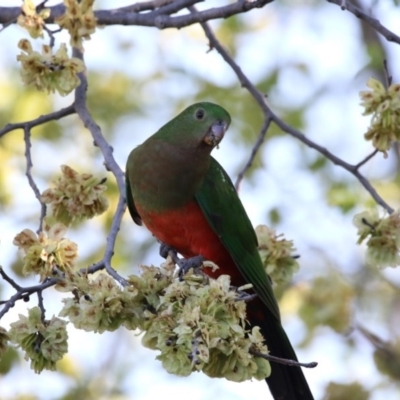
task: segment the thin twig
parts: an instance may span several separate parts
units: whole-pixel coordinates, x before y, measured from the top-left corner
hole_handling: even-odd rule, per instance
[[[255,143],[253,146],[250,156],[247,162],[243,168],[238,175],[235,185],[236,191],[238,191],[239,193],[241,183],[244,178],[245,175],[249,168],[251,167],[258,152],[265,139],[266,134],[270,126],[271,122],[271,118],[266,118]]]
[[[62,30],[62,28],[61,28],[54,30],[49,29],[46,25],[43,25],[43,29],[45,30],[49,37],[50,41],[50,43],[49,44],[51,48],[53,48],[55,43],[55,34],[61,32]]]
[[[44,305],[43,296],[43,292],[42,290],[38,290],[37,293],[38,301],[38,305],[41,311],[41,320],[43,324],[45,321],[45,315],[46,311]]]
[[[16,301],[20,300],[25,298],[31,294],[36,293],[40,290],[44,290],[56,284],[59,279],[53,278],[40,284],[28,287],[20,287],[20,289],[4,303],[4,307],[0,312],[0,319],[15,305]]]
[[[389,70],[386,58],[383,62],[383,68],[384,72],[385,84],[386,89],[387,89],[391,86],[393,77],[392,76],[389,71]]]
[[[282,364],[289,366],[300,367],[311,368],[315,368],[318,364],[317,362],[303,363],[301,363],[297,361],[289,359],[286,359],[270,355],[271,354],[265,354],[251,349],[250,348],[249,353],[257,357],[260,357],[270,361]]]
[[[368,24],[371,25],[374,30],[382,35],[386,40],[390,42],[394,42],[400,45],[400,36],[396,35],[395,33],[391,31],[381,24],[379,20],[367,14],[359,8],[355,6],[348,1],[345,2],[345,9],[343,9],[343,0],[326,0],[330,3],[336,4],[342,8],[342,10],[345,10],[351,13]]]
[[[354,168],[357,170],[362,166],[365,164],[376,155],[379,151],[380,150],[376,149],[375,150],[358,163],[354,165]]]
[[[19,290],[21,290],[21,286],[20,286],[11,278],[6,274],[2,267],[0,267],[0,274],[5,281],[9,283],[12,287],[18,291]]]
[[[38,235],[42,231],[43,225],[43,221],[46,215],[47,209],[46,204],[42,201],[40,192],[34,179],[31,172],[33,166],[31,152],[31,142],[30,137],[31,133],[29,128],[25,125],[24,130],[25,151],[26,165],[26,170],[25,174],[27,177],[29,184],[33,191],[36,197],[40,204],[41,210],[39,221],[39,227],[37,231]]]
[[[32,120],[24,122],[14,123],[7,124],[4,128],[0,130],[0,138],[9,132],[19,129],[25,129],[26,127],[29,129],[53,120],[58,120],[64,117],[75,113],[75,109],[73,103],[72,105],[54,112],[44,115]]]
[[[203,22],[201,25],[210,43],[210,47],[216,49],[221,56],[233,70],[237,76],[240,83],[254,98],[262,110],[265,119],[270,119],[283,131],[298,139],[309,147],[314,149],[323,155],[336,165],[340,166],[355,176],[364,187],[370,194],[374,200],[386,210],[390,214],[394,211],[379,195],[369,182],[358,170],[357,164],[353,165],[348,163],[336,156],[328,150],[309,139],[303,133],[287,124],[276,115],[271,109],[266,102],[265,97],[246,76],[238,65],[220,43],[207,23]],[[196,8],[190,7],[190,11]]]

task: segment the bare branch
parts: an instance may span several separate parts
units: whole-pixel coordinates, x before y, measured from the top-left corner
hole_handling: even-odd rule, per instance
[[[326,0],[330,3],[336,4],[336,5],[340,6],[342,10],[346,11],[347,10],[358,18],[364,21],[370,25],[378,32],[390,42],[394,42],[400,45],[400,36],[396,35],[395,33],[391,31],[381,24],[379,20],[367,14],[359,8],[355,6],[348,1],[338,0]]]
[[[52,278],[40,284],[28,287],[20,287],[14,295],[10,297],[10,299],[5,302],[1,302],[5,305],[1,311],[0,309],[0,319],[15,305],[16,301],[23,299],[24,300],[29,297],[30,294],[35,293],[39,291],[43,291],[43,290],[56,284],[59,279],[57,278]],[[4,279],[4,270],[0,270],[1,275]]]
[[[111,260],[114,254],[114,250],[116,239],[126,207],[124,174],[123,172],[113,157],[113,149],[104,138],[100,128],[93,119],[87,108],[86,101],[86,93],[88,85],[87,79],[85,73],[80,73],[79,76],[81,83],[75,92],[75,110],[85,126],[90,132],[94,140],[94,145],[100,148],[104,158],[104,162],[106,169],[112,172],[117,182],[119,193],[119,197],[117,209],[113,219],[110,231],[107,237],[107,242],[103,260],[106,269],[109,274],[123,286],[127,285],[126,280],[117,273],[111,266]],[[83,60],[83,53],[78,49],[74,48],[73,52],[73,56]]]
[[[62,109],[39,117],[33,120],[24,122],[14,123],[7,124],[4,128],[0,130],[0,138],[9,132],[19,129],[25,129],[25,127],[29,129],[53,120],[58,120],[64,117],[75,113],[75,109],[73,104]]]
[[[375,201],[390,213],[394,211],[379,195],[369,182],[358,170],[360,163],[354,165],[350,164],[336,156],[328,150],[309,139],[300,131],[288,125],[275,114],[268,105],[263,95],[246,76],[238,65],[220,43],[207,23],[203,22],[201,25],[210,43],[210,49],[215,48],[236,74],[241,84],[254,98],[260,107],[264,115],[265,120],[271,120],[283,131],[296,138],[309,147],[314,149],[323,155],[336,165],[340,166],[356,177],[364,187],[368,191]],[[195,9],[192,6],[190,10]],[[362,160],[361,165],[364,165]]]
[[[29,184],[33,191],[36,197],[39,202],[41,210],[39,221],[39,226],[37,231],[38,235],[42,230],[43,225],[43,221],[46,215],[47,209],[46,204],[42,201],[40,192],[35,181],[32,176],[31,171],[33,166],[31,153],[30,148],[31,150],[31,142],[30,138],[31,134],[30,129],[25,124],[24,129],[25,152],[26,164],[26,170],[25,174],[27,177]]]
[[[253,147],[249,158],[246,164],[243,168],[238,175],[235,185],[236,190],[239,192],[240,188],[240,185],[243,179],[245,174],[252,165],[256,156],[256,155],[265,139],[265,137],[271,123],[271,118],[266,118],[258,136],[258,137]]]

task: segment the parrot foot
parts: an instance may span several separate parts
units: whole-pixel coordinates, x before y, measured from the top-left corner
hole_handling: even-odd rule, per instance
[[[203,266],[203,262],[205,261],[204,257],[200,255],[196,256],[186,259],[178,257],[176,249],[160,241],[160,248],[159,252],[162,257],[166,258],[170,256],[175,264],[179,267],[179,271],[178,276],[181,281],[183,277],[191,268],[196,272]]]
[[[193,269],[195,273],[198,272],[203,265],[203,263],[205,260],[203,256],[199,255],[186,259],[179,259],[178,257],[178,262],[175,263],[179,266],[179,271],[178,275],[180,280],[182,280],[184,275],[191,269]]]

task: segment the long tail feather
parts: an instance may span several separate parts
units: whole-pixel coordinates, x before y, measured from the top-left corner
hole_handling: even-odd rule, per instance
[[[248,307],[248,318],[252,326],[259,326],[267,344],[270,354],[277,357],[294,360],[298,361],[295,352],[282,326],[268,310],[264,313],[262,311],[266,306],[259,300],[255,300],[256,304],[252,302],[250,307]],[[303,373],[301,367],[283,365],[275,362],[271,362],[272,373],[266,380],[270,390],[275,400],[312,400],[314,399]]]

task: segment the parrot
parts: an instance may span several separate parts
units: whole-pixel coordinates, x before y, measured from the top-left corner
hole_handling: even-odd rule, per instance
[[[246,317],[251,327],[259,326],[270,355],[286,359],[297,360],[295,352],[282,326],[278,304],[273,292],[272,285],[260,258],[256,234],[229,175],[210,153],[221,141],[231,122],[230,114],[219,105],[208,102],[200,102],[190,106],[162,127],[140,145],[134,148],[129,155],[126,166],[126,199],[129,212],[134,222],[139,225],[143,224],[158,240],[174,249],[186,259],[199,256],[216,264],[220,268],[213,272],[209,267],[203,271],[213,279],[224,273],[230,276],[231,284],[237,287],[250,283],[256,295],[248,304]],[[301,368],[272,362],[270,375],[266,380],[274,400],[312,400],[313,396]]]

